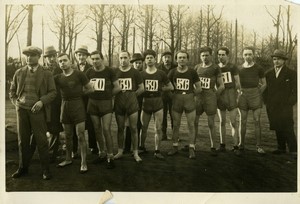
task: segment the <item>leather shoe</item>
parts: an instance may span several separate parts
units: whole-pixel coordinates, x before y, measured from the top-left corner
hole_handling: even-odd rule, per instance
[[[43,173],[43,178],[42,176],[43,180],[47,180],[51,179],[52,176],[51,175],[49,171],[50,170],[44,170]]]
[[[19,168],[16,172],[12,174],[12,178],[19,178],[20,177],[28,174],[28,169],[26,168]]]

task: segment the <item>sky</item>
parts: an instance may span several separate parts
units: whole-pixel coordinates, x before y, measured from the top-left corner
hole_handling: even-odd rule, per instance
[[[275,29],[272,25],[272,21],[271,18],[266,11],[264,5],[255,3],[256,4],[235,3],[237,2],[229,4],[230,0],[224,5],[223,13],[223,17],[234,23],[237,18],[240,25],[244,25],[244,29],[251,33],[254,31],[258,33],[258,39],[265,36],[269,35],[271,32],[275,33]],[[49,13],[49,6],[46,7],[41,4],[34,7],[33,22],[34,20],[33,33],[33,40],[32,44],[37,46],[42,47],[42,16],[44,16],[44,23],[47,24],[47,13]],[[95,41],[91,40],[92,33],[90,29],[86,28],[84,32],[79,35],[77,43],[77,46],[85,44],[89,47],[89,51],[95,50],[96,46]],[[53,45],[53,41],[56,48],[58,43],[58,41],[54,34],[50,30],[46,24],[44,27],[45,30],[44,45],[45,46]],[[27,26],[26,20],[18,33],[19,40],[22,48],[26,46]],[[17,38],[15,37],[12,41],[10,45],[9,52],[9,56],[17,57],[19,56]],[[299,10],[299,6],[292,5],[292,16],[291,20],[294,30],[299,29],[299,23],[294,23],[298,17],[296,10]],[[185,1],[185,5],[190,5],[190,10],[198,13],[201,5],[189,1]],[[268,5],[269,11],[276,13],[278,9],[278,5],[274,5],[274,0],[272,5]],[[156,5],[166,9],[166,5],[156,4],[156,1],[150,1]],[[221,5],[216,6],[216,14],[221,8],[224,3],[223,1]],[[141,3],[147,3],[147,1],[141,1]],[[131,2],[137,2],[135,1],[128,1]],[[215,1],[218,3],[220,1]]]

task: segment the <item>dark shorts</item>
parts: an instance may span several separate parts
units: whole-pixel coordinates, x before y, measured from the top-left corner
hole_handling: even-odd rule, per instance
[[[260,92],[259,88],[248,88],[246,89],[242,89],[242,93],[239,98],[238,103],[238,105],[239,109],[247,111],[250,110],[255,110],[261,108],[262,108],[262,96]]]
[[[86,113],[84,103],[82,99],[77,99],[79,100],[62,101],[61,108],[61,115],[60,119],[63,124],[77,124],[85,121],[86,119]]]
[[[163,109],[163,102],[161,97],[144,97],[143,102],[142,109],[145,113],[150,114],[154,113],[162,109]]]
[[[217,101],[218,108],[222,111],[226,111],[226,110],[230,111],[236,108],[237,108],[237,90],[234,88],[225,88],[225,89],[219,97]]]
[[[216,114],[217,110],[217,98],[216,93],[214,90],[210,89],[208,90],[203,90],[200,94],[200,96],[197,96],[195,102],[196,100],[196,115],[200,115],[204,112],[208,115],[212,115]]]
[[[114,105],[115,114],[120,115],[124,115],[122,116],[128,115],[128,116],[138,111],[139,110],[139,106],[136,94],[137,93],[133,92],[125,91],[127,92],[122,92],[116,95]]]
[[[195,106],[194,93],[185,94],[181,94],[177,93],[173,95],[172,104],[173,104],[172,109],[174,111],[179,113],[183,113],[183,111],[186,111],[184,112],[189,113],[195,110]]]
[[[102,117],[103,116],[109,113],[113,113],[112,100],[101,100],[89,99],[87,107],[87,113],[91,115],[94,115]]]

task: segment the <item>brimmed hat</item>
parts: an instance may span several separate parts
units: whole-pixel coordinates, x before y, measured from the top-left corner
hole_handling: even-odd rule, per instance
[[[140,60],[144,61],[144,59],[142,55],[143,54],[138,53],[134,53],[132,56],[131,61],[130,59],[130,63],[132,63],[136,61]]]
[[[168,51],[166,51],[162,53],[161,56],[162,57],[166,55],[171,55],[172,57],[172,52]]]
[[[276,57],[281,58],[285,60],[286,60],[289,58],[285,55],[287,54],[283,51],[278,49],[276,49],[273,54],[273,55],[270,56],[272,57]]]
[[[42,53],[42,49],[39,48],[35,46],[29,46],[25,48],[24,48],[22,52],[24,55],[32,54],[39,55],[39,57]]]
[[[75,52],[75,54],[78,52],[83,53],[89,55],[91,54],[88,52],[88,47],[86,45],[82,45],[78,48],[77,49]]]
[[[51,55],[56,55],[57,53],[56,48],[55,50],[54,46],[49,46],[45,48],[44,53],[44,57],[47,57]]]

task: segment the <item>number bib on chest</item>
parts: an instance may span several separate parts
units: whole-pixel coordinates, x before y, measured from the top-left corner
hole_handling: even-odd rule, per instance
[[[90,80],[91,83],[95,91],[105,91],[105,79],[103,78],[94,78]]]
[[[125,91],[132,90],[132,78],[119,78],[119,84],[122,91]]]
[[[232,83],[232,77],[231,72],[223,72],[222,75],[222,77],[224,84]]]
[[[146,91],[154,92],[158,91],[158,80],[145,80],[145,87]]]
[[[182,90],[186,91],[189,90],[189,79],[181,78],[177,78],[176,81],[176,89],[178,90]]]
[[[210,85],[211,79],[209,78],[203,77],[199,77],[201,85],[201,88],[206,89],[210,89]]]

